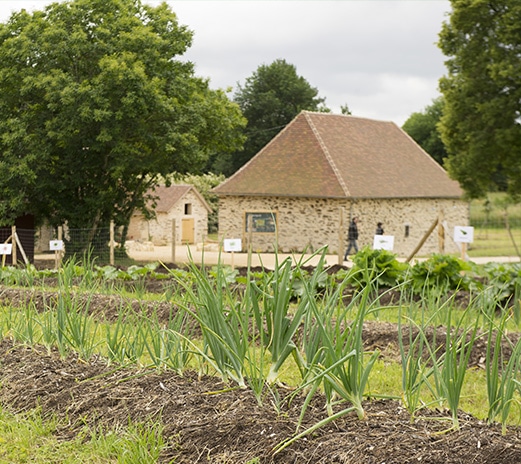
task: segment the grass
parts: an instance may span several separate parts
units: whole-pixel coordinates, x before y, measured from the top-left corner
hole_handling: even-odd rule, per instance
[[[486,228],[476,228],[474,234],[474,242],[468,247],[467,252],[470,257],[495,256],[517,256],[518,250],[521,251],[521,228],[517,229],[511,229],[512,238],[506,229]],[[515,241],[516,246],[513,245]],[[513,236],[514,242],[512,241]]]
[[[59,440],[60,429],[68,427],[52,417],[44,418],[38,409],[22,414],[12,414],[0,408],[0,462],[14,464],[30,463],[35,464],[82,464],[87,462],[92,464],[127,463],[138,463],[149,464],[156,463],[160,453],[164,446],[160,426],[153,424],[131,424],[123,430],[116,432],[91,430],[85,427],[78,436],[71,440]]]
[[[488,199],[484,200],[473,200],[470,204],[470,224],[475,228],[474,237],[474,241],[467,250],[470,257],[495,256],[516,256],[521,248],[521,204],[510,204],[508,199],[504,193],[490,193]],[[507,227],[507,223],[510,229],[510,233]]]

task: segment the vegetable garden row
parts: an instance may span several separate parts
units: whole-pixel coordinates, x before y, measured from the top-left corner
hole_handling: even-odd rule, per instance
[[[353,267],[333,273],[326,267],[324,250],[317,252],[321,259],[313,269],[303,259],[295,265],[289,259],[278,263],[273,271],[251,271],[243,275],[225,265],[208,268],[191,264],[185,269],[168,269],[157,265],[133,266],[125,270],[88,263],[67,262],[58,271],[9,268],[0,269],[0,283],[5,287],[57,288],[55,296],[46,300],[43,308],[31,300],[22,308],[3,302],[0,335],[30,345],[42,345],[49,350],[57,348],[64,357],[74,351],[83,361],[99,354],[115,367],[135,364],[182,373],[187,370],[220,376],[230,388],[251,389],[260,405],[269,401],[277,408],[303,397],[300,419],[292,436],[277,443],[273,452],[279,452],[318,429],[347,414],[354,413],[362,421],[366,416],[365,405],[370,380],[381,352],[364,347],[364,325],[370,320],[395,320],[398,326],[398,344],[401,369],[400,393],[382,391],[371,396],[398,399],[409,413],[411,422],[427,408],[448,408],[451,416],[446,430],[459,429],[459,412],[472,350],[478,341],[485,341],[484,384],[487,396],[486,421],[502,423],[505,432],[508,424],[517,423],[515,416],[520,399],[521,340],[508,334],[519,330],[520,317],[518,292],[521,266],[514,264],[477,266],[447,255],[437,255],[414,265],[400,263],[390,252],[365,249],[355,256]],[[92,311],[91,304],[96,295],[109,293],[129,296],[128,290],[117,289],[120,281],[132,282],[134,292],[143,302],[143,311],[136,310],[122,299],[117,318],[111,321]],[[309,427],[302,427],[307,408],[318,395],[324,399],[328,417]],[[164,292],[151,296],[146,290],[146,280],[165,281]],[[149,303],[169,304],[169,315],[166,319],[149,310]],[[282,385],[291,390],[282,398],[276,391]],[[446,328],[442,336],[432,328],[441,325]]]

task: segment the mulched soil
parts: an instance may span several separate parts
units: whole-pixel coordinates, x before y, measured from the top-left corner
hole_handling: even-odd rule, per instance
[[[62,359],[56,351],[40,347],[25,347],[4,339],[0,344],[0,400],[4,408],[20,413],[39,406],[44,414],[54,414],[63,421],[57,433],[62,440],[73,438],[83,425],[123,428],[131,421],[162,421],[166,446],[160,462],[191,463],[245,463],[257,457],[259,463],[356,463],[379,464],[428,463],[432,464],[471,463],[521,463],[521,428],[511,427],[504,436],[498,424],[489,425],[462,412],[460,416],[460,430],[443,433],[451,422],[435,420],[449,415],[444,411],[423,410],[414,422],[398,401],[369,400],[365,404],[367,416],[363,421],[352,415],[345,416],[301,439],[280,453],[274,454],[273,447],[295,433],[303,398],[297,397],[289,404],[283,400],[291,391],[280,386],[276,395],[267,395],[260,404],[250,391],[231,388],[219,379],[188,372],[181,376],[175,373],[133,368],[118,368],[97,357],[86,362],[74,356]],[[398,327],[391,323],[371,322],[364,325],[364,339],[367,349],[378,349],[388,358],[398,357]],[[41,310],[56,298],[58,292],[0,287],[0,302],[23,306],[30,300]],[[123,301],[119,296],[96,295],[90,303],[90,310],[98,317],[114,320]],[[166,318],[176,309],[169,302],[144,302],[136,299],[130,301],[137,312],[154,312]],[[316,396],[307,410],[301,431],[326,417],[323,398]],[[480,340],[472,355],[472,365],[479,366],[483,361],[487,340]],[[432,330],[440,337],[445,329],[441,327]],[[282,399],[278,409],[273,399],[277,396]]]

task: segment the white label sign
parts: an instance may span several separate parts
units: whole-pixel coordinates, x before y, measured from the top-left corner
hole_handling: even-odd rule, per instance
[[[386,235],[376,235],[374,236],[373,245],[373,249],[378,250],[383,250],[392,251],[394,246],[394,236]]]
[[[455,226],[454,231],[454,240],[455,242],[464,243],[472,243],[473,241],[474,228],[469,226]]]
[[[241,239],[224,239],[223,244],[225,253],[226,252],[238,252],[242,251],[242,243]]]
[[[59,251],[63,250],[63,241],[61,240],[51,240],[49,243],[49,247],[50,251]]]
[[[8,244],[4,243],[2,244],[0,244],[0,255],[11,255],[12,253],[12,244]]]

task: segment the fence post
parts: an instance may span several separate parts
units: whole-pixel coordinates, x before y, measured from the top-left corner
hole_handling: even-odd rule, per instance
[[[16,231],[16,226],[12,226],[11,231],[12,255],[11,253],[12,266],[16,266],[17,264],[17,252]]]
[[[62,251],[55,250],[55,269],[59,269],[61,262],[61,255]],[[60,240],[60,242],[63,238],[63,228],[62,226],[58,226],[58,240]]]
[[[339,210],[340,216],[339,224],[338,241],[339,239],[338,248],[338,265],[342,265],[343,263],[344,245],[344,213],[343,215],[344,208],[340,206]]]
[[[445,238],[444,217],[444,211],[440,209],[438,219],[438,245],[439,253],[442,254],[445,252]]]
[[[112,219],[110,222],[110,233],[109,231],[110,239],[109,248],[110,252],[109,259],[109,265],[114,266],[115,259],[114,258],[114,248],[115,244],[114,241],[115,237],[114,232],[114,222]]]
[[[172,263],[175,263],[176,259],[176,222],[175,218],[173,219],[172,220],[172,238],[171,253],[171,257]]]

